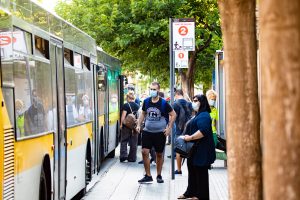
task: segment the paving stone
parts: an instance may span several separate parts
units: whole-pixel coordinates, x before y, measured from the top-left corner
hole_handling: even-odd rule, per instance
[[[156,183],[156,165],[151,164],[151,172],[153,179],[153,183],[149,184],[139,184],[137,181],[142,178],[145,172],[143,165],[136,163],[130,163],[126,162],[122,163],[119,162],[119,147],[116,151],[116,157],[112,159],[106,159],[104,162],[98,175],[93,177],[93,180],[88,187],[88,192],[83,199],[86,200],[169,200],[174,200],[186,190],[188,176],[186,162],[182,168],[183,174],[181,175],[175,175],[175,180],[171,180],[171,159],[167,158],[167,155],[170,155],[170,146],[166,146],[165,161],[162,172],[164,183]],[[210,200],[227,200],[228,198],[227,170],[224,166],[224,162],[218,159],[213,165],[213,169],[209,170],[210,188]],[[142,160],[141,159],[140,147],[138,150],[138,161]]]

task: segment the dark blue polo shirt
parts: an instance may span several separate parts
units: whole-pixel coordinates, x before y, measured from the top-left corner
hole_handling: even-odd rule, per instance
[[[196,148],[194,149],[193,156],[189,159],[192,159],[193,163],[193,165],[198,166],[209,166],[214,162],[216,158],[215,147],[213,139],[213,136],[211,124],[211,118],[209,113],[207,112],[200,112],[202,113],[197,113],[197,115],[192,119],[191,124],[191,135],[200,130],[204,137],[198,140],[198,144],[196,144]]]

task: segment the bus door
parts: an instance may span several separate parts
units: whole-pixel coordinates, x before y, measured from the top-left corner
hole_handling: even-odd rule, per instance
[[[55,79],[55,85],[54,90],[56,90],[55,101],[57,105],[57,125],[56,130],[54,136],[55,152],[54,157],[54,189],[55,193],[54,195],[54,199],[65,199],[66,193],[66,164],[67,158],[66,160],[67,155],[66,150],[66,131],[65,108],[65,93],[64,76],[63,55],[62,42],[51,37],[50,49],[51,61],[53,67],[51,69],[55,71],[54,75]]]
[[[104,160],[105,152],[107,152],[108,145],[107,140],[108,127],[108,123],[107,94],[108,89],[107,80],[107,74],[105,66],[101,64],[100,63],[97,67],[96,72],[97,76],[96,77],[97,88],[96,86],[97,92],[96,91],[97,97],[97,120],[98,128],[97,132],[96,132],[99,137],[98,144],[96,149],[98,150],[98,168],[100,167],[100,163],[103,158]]]

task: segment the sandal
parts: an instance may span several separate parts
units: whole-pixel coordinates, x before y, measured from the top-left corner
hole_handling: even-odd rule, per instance
[[[187,199],[187,197],[182,194],[182,196],[181,194],[178,198],[177,196],[177,199]]]

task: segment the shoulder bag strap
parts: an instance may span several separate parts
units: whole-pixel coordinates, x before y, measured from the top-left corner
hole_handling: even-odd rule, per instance
[[[131,113],[133,113],[132,109],[129,102],[128,101],[129,108],[130,106]]]

